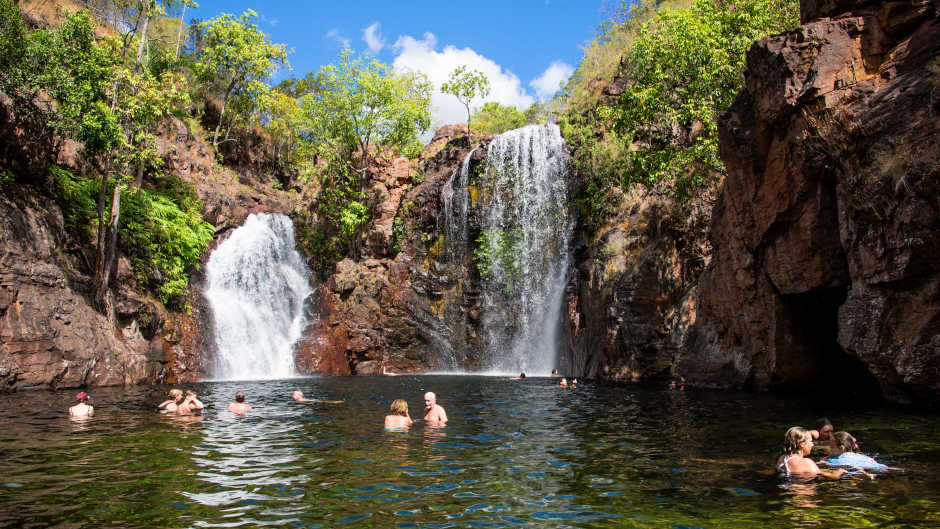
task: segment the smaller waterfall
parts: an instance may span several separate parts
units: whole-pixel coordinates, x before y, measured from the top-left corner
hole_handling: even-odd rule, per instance
[[[303,302],[313,291],[310,285],[310,272],[295,246],[293,224],[287,216],[280,214],[253,214],[212,253],[206,268],[208,287],[205,293],[213,315],[216,356],[213,377],[218,379],[243,380],[282,378],[294,376],[293,346],[307,325]]]
[[[454,170],[450,178],[441,191],[445,227],[444,231],[452,263],[462,263],[466,257],[465,252],[467,245],[467,230],[469,198],[467,189],[470,159],[478,147],[476,147],[467,154],[459,168]]]

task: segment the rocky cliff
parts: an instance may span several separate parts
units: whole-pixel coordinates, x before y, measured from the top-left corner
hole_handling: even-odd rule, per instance
[[[357,261],[346,259],[337,264],[335,272],[319,288],[314,301],[314,321],[295,352],[298,370],[303,373],[368,375],[372,374],[472,368],[478,360],[474,355],[481,348],[476,323],[479,318],[479,277],[468,257],[455,263],[446,252],[449,244],[443,228],[441,192],[471,150],[465,127],[450,126],[440,129],[416,162],[401,158],[377,166],[370,179],[373,219],[366,234],[362,258]],[[485,147],[475,152],[471,163],[476,168],[483,158]]]
[[[90,260],[94,253],[82,236],[66,229],[63,213],[49,191],[50,183],[43,169],[51,156],[59,166],[79,172],[89,170],[80,156],[80,145],[67,141],[58,150],[39,153],[23,147],[17,140],[17,132],[0,119],[0,137],[4,137],[3,161],[29,174],[15,181],[3,182],[0,200],[0,388],[11,389],[51,387],[66,388],[89,386],[194,381],[205,376],[205,335],[210,319],[199,293],[200,276],[193,275],[186,311],[174,312],[139,288],[127,259],[119,258],[113,284],[114,314],[109,317],[90,305],[93,270]],[[157,145],[169,171],[195,187],[203,206],[202,216],[216,227],[216,238],[223,237],[230,229],[239,226],[250,213],[264,211],[290,212],[298,200],[297,196],[269,188],[264,177],[217,166],[208,145],[192,133],[183,122],[175,119],[165,122]]]
[[[809,386],[843,387],[859,392],[879,389],[892,400],[935,402],[940,379],[940,268],[936,265],[940,243],[940,19],[934,2],[804,2],[801,9],[803,26],[790,33],[760,40],[748,52],[747,86],[721,120],[721,152],[728,171],[712,223],[713,263],[701,280],[695,338],[678,365],[693,383],[762,388]]]

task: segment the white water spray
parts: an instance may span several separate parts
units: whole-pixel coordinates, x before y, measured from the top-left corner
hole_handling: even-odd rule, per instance
[[[304,301],[313,291],[310,285],[310,272],[299,252],[295,250],[293,224],[287,216],[280,214],[253,214],[247,218],[244,225],[233,232],[211,255],[206,268],[208,284],[205,294],[213,315],[216,356],[212,376],[217,379],[240,380],[271,379],[294,376],[293,347],[308,323],[304,311]]]
[[[485,203],[482,222],[483,233],[477,262],[485,261],[483,300],[485,350],[482,363],[487,370],[510,373],[524,372],[534,375],[548,375],[557,362],[558,324],[568,269],[568,245],[572,224],[568,209],[566,176],[568,161],[560,131],[556,125],[526,126],[498,136],[489,144],[481,192]]]

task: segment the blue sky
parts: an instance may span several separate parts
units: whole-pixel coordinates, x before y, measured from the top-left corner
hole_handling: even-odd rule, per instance
[[[279,73],[275,79],[303,75],[333,61],[345,43],[358,52],[367,52],[398,70],[418,69],[426,73],[437,87],[454,67],[466,64],[487,74],[493,86],[489,100],[523,107],[550,96],[577,65],[582,55],[581,46],[590,40],[615,3],[611,0],[520,0],[457,2],[344,0],[309,2],[286,1],[266,2],[255,0],[197,0],[201,7],[187,12],[186,19],[196,17],[205,20],[226,12],[238,15],[250,8],[259,14],[258,25],[274,42],[286,44],[293,52],[289,57],[293,71]],[[436,94],[434,98],[436,126],[466,120],[465,110],[450,96]]]

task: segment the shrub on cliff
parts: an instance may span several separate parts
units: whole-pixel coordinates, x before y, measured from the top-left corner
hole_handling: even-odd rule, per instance
[[[718,154],[717,119],[742,86],[746,52],[752,41],[798,25],[798,3],[794,0],[694,0],[689,7],[675,8],[649,3],[636,8],[637,19],[630,17],[616,27],[630,36],[619,39],[625,44],[610,83],[586,79],[584,73],[576,73],[568,87],[569,108],[561,123],[566,139],[573,144],[576,165],[587,180],[581,195],[581,203],[589,217],[597,219],[609,213],[611,206],[609,189],[614,186],[644,185],[651,190],[683,199],[698,192],[701,186],[716,186],[723,176],[724,168]],[[605,94],[585,94],[585,87],[593,82],[608,86]],[[579,71],[589,67],[582,61]]]

